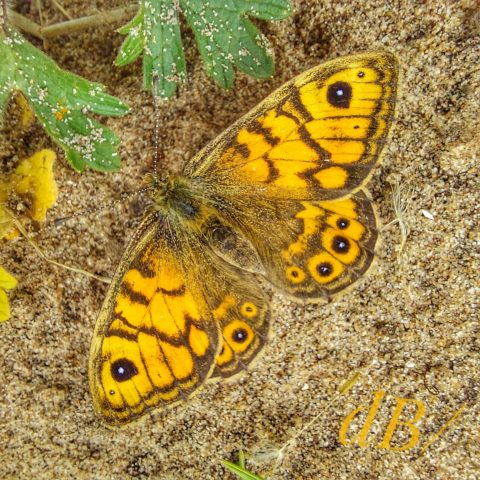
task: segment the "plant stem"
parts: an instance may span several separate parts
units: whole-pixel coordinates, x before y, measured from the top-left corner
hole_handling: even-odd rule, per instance
[[[108,24],[130,17],[136,13],[138,9],[138,3],[124,7],[118,8],[79,18],[57,23],[43,27],[22,15],[8,8],[8,16],[13,25],[30,34],[42,40],[57,36],[69,34],[90,28]],[[6,0],[0,0],[2,9],[0,15],[0,27],[5,24],[6,16]]]
[[[137,4],[125,7],[119,8],[80,18],[58,23],[44,27],[41,32],[42,38],[46,38],[73,33],[87,28],[104,25],[110,23],[121,20],[135,13],[138,9]]]
[[[59,11],[67,18],[70,20],[74,19],[73,18],[63,6],[63,5],[56,0],[51,0],[51,2],[54,8],[55,8]]]
[[[41,28],[38,24],[24,16],[8,8],[8,17],[13,25],[26,32],[42,40],[41,32]]]

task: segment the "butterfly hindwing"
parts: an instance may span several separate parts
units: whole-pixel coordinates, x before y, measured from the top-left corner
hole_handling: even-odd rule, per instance
[[[221,349],[216,361],[216,367],[212,377],[230,377],[246,368],[250,362],[254,360],[267,340],[270,316],[267,301],[250,290],[244,293],[238,290],[234,293],[226,296],[215,311],[215,317],[219,323],[221,330]]]
[[[277,212],[278,217],[267,222],[252,220],[249,225],[250,236],[261,258],[267,279],[286,293],[294,297],[306,300],[314,300],[327,299],[352,284],[366,272],[372,263],[378,235],[375,215],[372,204],[364,192],[359,192],[351,196],[337,200],[317,201],[287,201]]]
[[[334,200],[318,201],[279,200],[273,203],[259,201],[250,205],[244,204],[242,210],[229,216],[224,212],[225,223],[242,225],[242,229],[234,233],[234,227],[218,229],[225,234],[226,240],[222,242],[217,236],[215,244],[223,258],[240,267],[252,268],[282,291],[295,298],[314,301],[328,298],[349,286],[362,276],[371,266],[378,237],[377,220],[373,206],[366,192],[360,191],[348,197]],[[250,241],[242,240],[243,235]]]

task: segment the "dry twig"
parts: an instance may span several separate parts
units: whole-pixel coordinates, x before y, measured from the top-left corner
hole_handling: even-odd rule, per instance
[[[90,28],[104,25],[127,19],[134,15],[138,9],[138,5],[135,4],[98,13],[98,14],[91,15],[56,23],[51,25],[42,26],[9,8],[8,11],[8,16],[14,26],[42,40],[54,37],[69,34]],[[68,12],[63,13],[68,17]]]

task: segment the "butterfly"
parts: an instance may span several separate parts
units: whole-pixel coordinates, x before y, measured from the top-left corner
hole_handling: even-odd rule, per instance
[[[302,301],[320,301],[331,297],[362,277],[372,264],[377,237],[377,219],[367,192],[363,190],[387,141],[394,117],[399,67],[393,55],[381,51],[336,59],[305,72],[278,89],[199,152],[177,176],[160,177],[152,195],[152,206],[129,242],[109,288],[94,330],[89,362],[89,381],[95,409],[108,425],[119,426],[139,418],[149,412],[186,400],[211,378],[229,378],[247,368],[266,343],[272,313],[259,281],[261,276],[287,295]]]

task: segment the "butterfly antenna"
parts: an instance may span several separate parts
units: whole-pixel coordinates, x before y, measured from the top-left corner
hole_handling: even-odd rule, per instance
[[[156,182],[158,182],[159,175],[158,168],[159,161],[160,155],[159,140],[160,130],[160,104],[161,98],[158,93],[159,89],[159,79],[158,75],[154,72],[152,82],[152,88],[154,107],[154,149],[153,170],[153,174]]]
[[[110,278],[95,274],[87,271],[80,268],[64,264],[53,259],[47,256],[45,253],[35,241],[29,234],[23,226],[17,219],[13,213],[5,207],[3,207],[3,211],[10,217],[13,223],[17,229],[34,249],[40,257],[44,259],[45,261],[54,265],[76,273],[79,273],[107,284],[110,283]]]
[[[124,200],[127,200],[138,195],[148,192],[155,189],[157,187],[154,185],[149,185],[138,190],[132,192],[128,192],[121,194],[119,199],[116,199],[105,203],[98,207],[86,209],[68,216],[55,219],[52,222],[54,227],[56,227],[71,219],[109,209],[120,203]],[[50,228],[47,225],[46,229]]]

